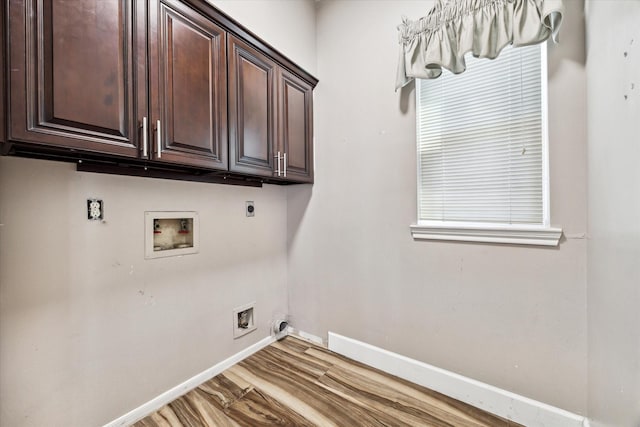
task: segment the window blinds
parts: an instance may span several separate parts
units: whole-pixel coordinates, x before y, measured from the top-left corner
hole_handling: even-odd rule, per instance
[[[445,71],[438,79],[418,80],[417,91],[418,175],[418,196],[419,222],[439,221],[452,222],[546,225],[546,172],[546,107],[543,103],[543,92],[546,88],[546,72],[543,68],[542,56],[547,54],[543,44],[519,48],[508,47],[494,60],[468,58],[467,71],[457,76]]]

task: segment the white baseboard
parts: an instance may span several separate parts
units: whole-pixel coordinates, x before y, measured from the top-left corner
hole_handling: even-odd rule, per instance
[[[104,427],[118,427],[131,425],[157,410],[201,384],[219,374],[228,368],[274,342],[275,338],[271,336],[264,338],[258,342],[226,359],[219,363],[162,394],[124,415],[104,425]]]
[[[326,346],[322,338],[317,336],[297,329],[289,326],[287,330],[287,335],[292,335],[297,337],[311,342],[322,346]]]
[[[589,422],[587,418],[495,387],[377,347],[333,333],[329,331],[328,346],[330,350],[365,364],[459,400],[499,416],[530,427],[589,427]]]

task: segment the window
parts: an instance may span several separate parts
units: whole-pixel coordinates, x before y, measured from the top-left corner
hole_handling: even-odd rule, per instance
[[[417,81],[418,217],[418,223],[411,228],[414,238],[423,239],[479,241],[502,243],[557,245],[562,230],[550,228],[546,94],[546,45],[540,44],[521,48],[506,47],[496,60],[477,59],[468,54],[466,71],[458,76],[445,71],[438,79]]]

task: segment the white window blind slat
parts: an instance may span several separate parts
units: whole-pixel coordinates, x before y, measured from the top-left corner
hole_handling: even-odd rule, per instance
[[[544,77],[541,44],[522,48],[506,48],[496,60],[477,59],[469,55],[467,59],[467,71],[457,76],[445,71],[439,79],[419,81],[417,86],[418,180],[418,196],[419,222],[440,221],[444,222],[518,224],[544,225],[546,208],[544,183],[545,153],[543,89]]]

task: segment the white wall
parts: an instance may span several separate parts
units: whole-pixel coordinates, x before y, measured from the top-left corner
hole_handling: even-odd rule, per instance
[[[316,181],[314,186],[297,186],[288,188],[289,259],[288,274],[292,325],[325,338],[328,330],[337,332],[574,412],[586,413],[587,343],[586,338],[586,241],[582,237],[586,230],[586,96],[582,2],[569,1],[560,47],[550,47],[550,127],[552,224],[563,227],[567,237],[557,249],[457,243],[413,241],[408,226],[416,220],[415,121],[413,88],[394,94],[397,47],[396,27],[403,14],[416,18],[426,12],[430,5],[422,1],[325,1],[318,3],[317,20],[318,86],[315,91]]]
[[[314,76],[317,68],[316,57],[315,0],[206,0],[232,17],[244,26]]]
[[[0,426],[100,425],[110,421],[269,335],[270,320],[287,311],[286,270],[286,188],[268,185],[261,189],[83,173],[76,172],[73,164],[15,158],[0,157],[0,397]],[[285,16],[296,22],[298,26],[272,25],[253,30],[313,73],[315,64],[315,6],[313,1],[279,2],[259,5],[243,1],[233,3],[233,15],[240,21],[256,13],[266,22],[276,23]],[[143,234],[144,212],[148,210],[194,210],[200,213],[201,249],[198,255],[144,261]],[[232,309],[255,300],[258,330],[233,341]],[[86,221],[86,198],[99,197],[105,201],[106,224]],[[256,217],[246,218],[244,212],[246,199],[256,202]]]
[[[0,158],[0,240],[0,331],[2,343],[0,351],[1,425],[96,425],[113,419],[268,335],[271,316],[286,309],[286,243],[280,236],[286,229],[286,198],[282,189],[270,186],[258,189],[81,173],[74,172],[74,165],[15,158]],[[144,260],[144,212],[148,210],[196,210],[201,218],[201,253],[175,258]],[[260,329],[239,340],[232,340],[232,309],[255,300]],[[106,224],[86,220],[86,198],[101,197],[105,202]],[[254,200],[258,211],[253,220],[244,216],[244,200]]]
[[[640,1],[594,1],[588,2],[588,47],[589,187],[588,308],[589,340],[589,414],[595,426],[638,427],[640,423],[640,246]]]

